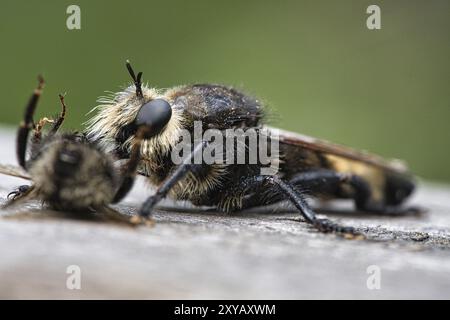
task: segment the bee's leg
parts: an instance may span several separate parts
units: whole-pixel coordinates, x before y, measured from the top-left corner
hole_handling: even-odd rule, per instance
[[[34,193],[35,189],[34,185],[24,185],[20,186],[15,190],[8,194],[7,198],[8,200],[2,207],[3,209],[15,205],[30,199],[34,197]]]
[[[61,111],[57,118],[53,121],[53,124],[51,129],[50,130],[49,135],[54,135],[58,130],[64,121],[65,119],[66,110],[66,106],[64,100],[64,96],[61,94],[59,94],[59,97],[61,105]]]
[[[33,122],[33,117],[38,101],[43,89],[44,81],[42,77],[38,77],[38,85],[34,92],[30,98],[25,110],[24,118],[19,127],[17,134],[17,145],[16,149],[18,162],[25,170],[26,168],[25,164],[26,158],[25,160],[28,139],[29,131],[34,127]]]
[[[146,218],[151,214],[151,212],[158,202],[165,198],[173,186],[182,179],[190,172],[195,173],[195,171],[202,168],[202,164],[194,164],[193,161],[194,158],[197,153],[203,152],[204,147],[206,146],[206,142],[202,142],[196,146],[189,156],[185,158],[184,163],[178,166],[174,172],[160,185],[155,194],[151,196],[145,201],[140,210],[139,213],[140,216]]]
[[[337,172],[330,170],[318,170],[316,171],[309,171],[295,175],[290,181],[294,185],[304,189],[310,192],[336,192],[343,183],[348,183],[355,191],[354,199],[357,209],[364,212],[388,215],[407,215],[420,213],[423,210],[412,207],[408,208],[398,206],[386,205],[387,204],[372,201],[372,191],[370,186],[365,180],[365,179],[357,175]]]
[[[42,130],[44,126],[48,123],[54,123],[54,121],[53,120],[46,117],[42,118],[34,125],[33,135],[31,141],[34,145],[34,143],[38,143],[41,141],[42,135]]]
[[[7,195],[7,198],[10,199],[14,200],[22,196],[27,193],[31,186],[29,185],[21,185]]]

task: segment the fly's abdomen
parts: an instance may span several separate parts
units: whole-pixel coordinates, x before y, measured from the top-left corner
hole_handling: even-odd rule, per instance
[[[391,205],[395,205],[393,206],[399,205],[405,201],[415,190],[415,184],[412,176],[404,174],[391,173],[387,173],[386,175],[385,194],[386,204]]]

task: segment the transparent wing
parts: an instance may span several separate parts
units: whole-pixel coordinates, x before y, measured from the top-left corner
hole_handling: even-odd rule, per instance
[[[339,156],[343,158],[355,160],[387,170],[399,173],[407,173],[408,169],[406,165],[403,161],[396,159],[386,160],[379,156],[363,151],[356,150],[348,147],[332,143],[328,141],[280,129],[271,127],[267,127],[271,132],[277,134],[280,142],[289,145],[294,148],[303,148],[318,152]]]

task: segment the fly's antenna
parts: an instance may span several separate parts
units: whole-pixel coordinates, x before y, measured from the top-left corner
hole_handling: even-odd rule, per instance
[[[142,76],[142,72],[139,72],[136,77],[134,70],[132,68],[129,60],[126,61],[126,66],[128,71],[134,82],[136,89],[136,94],[139,98],[143,98],[142,88],[142,84],[141,80]]]

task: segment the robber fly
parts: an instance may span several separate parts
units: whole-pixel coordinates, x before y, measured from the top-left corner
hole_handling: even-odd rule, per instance
[[[388,161],[376,156],[313,138],[264,126],[264,106],[259,100],[226,86],[210,84],[187,85],[161,90],[149,87],[142,83],[142,72],[136,74],[127,60],[126,66],[134,83],[109,97],[100,98],[96,115],[88,121],[87,135],[89,139],[98,143],[103,150],[114,153],[121,158],[131,158],[137,130],[136,119],[141,114],[145,114],[154,132],[152,138],[142,143],[140,173],[148,177],[149,181],[158,187],[155,194],[149,197],[140,208],[139,215],[144,218],[149,217],[156,204],[167,196],[181,200],[188,200],[195,205],[215,207],[227,212],[268,205],[289,199],[305,220],[321,231],[351,234],[357,234],[353,227],[342,226],[327,219],[319,219],[306,200],[308,196],[331,199],[336,198],[353,199],[359,211],[384,214],[401,214],[415,211],[400,206],[414,190],[413,178],[405,166],[397,161]],[[266,128],[277,135],[279,141],[280,167],[277,175],[259,175],[258,166],[247,164],[194,164],[188,161],[178,164],[172,163],[171,153],[180,139],[182,129],[193,133],[196,120],[202,122],[202,130],[213,129],[224,131],[231,128],[237,129]],[[200,144],[192,145],[190,159],[203,151],[210,141],[204,141]]]
[[[45,82],[40,76],[39,82],[26,107],[24,117],[18,129],[16,150],[18,162],[21,167],[0,165],[0,172],[9,175],[31,180],[33,185],[23,185],[8,195],[9,200],[4,207],[18,204],[30,199],[38,199],[42,201],[53,209],[74,212],[98,211],[106,218],[127,222],[127,219],[107,205],[120,201],[132,187],[140,155],[140,145],[143,139],[148,138],[149,131],[144,118],[138,116],[136,120],[137,131],[129,159],[119,172],[114,165],[114,158],[100,150],[96,144],[88,141],[84,134],[75,132],[67,133],[57,133],[64,120],[66,112],[64,97],[60,95],[62,110],[55,120],[44,118],[35,123],[32,119]],[[47,134],[43,135],[43,127],[49,123],[53,124]],[[27,146],[30,139],[31,144],[29,149],[30,157],[26,160]],[[31,130],[32,136],[28,138]]]

